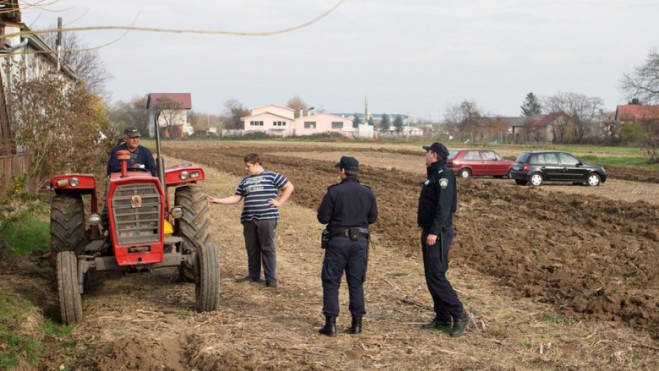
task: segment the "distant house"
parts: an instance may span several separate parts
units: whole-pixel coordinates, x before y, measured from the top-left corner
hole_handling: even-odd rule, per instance
[[[39,78],[51,72],[57,71],[58,75],[69,82],[74,82],[78,79],[69,65],[59,62],[56,53],[46,42],[37,35],[31,33],[31,29],[21,22],[21,13],[18,0],[0,0],[0,33],[3,37],[0,41],[0,84],[2,88],[0,92],[0,147],[3,155],[16,153],[16,147],[13,141],[11,131],[11,121],[12,103],[10,98],[16,81],[27,81]]]
[[[532,125],[533,129],[539,140],[544,140],[553,142],[557,141],[561,142],[566,135],[570,124],[570,119],[568,115],[562,112],[552,112],[546,115],[540,117]]]
[[[250,115],[240,118],[244,123],[244,129],[245,133],[256,132],[262,132],[269,135],[282,137],[299,136],[305,136],[323,133],[338,133],[343,135],[352,137],[358,135],[357,130],[353,128],[351,119],[325,113],[303,116],[296,118],[294,117],[295,111],[289,108],[270,104],[252,109]]]
[[[615,121],[620,123],[631,122],[637,122],[645,120],[659,119],[659,105],[618,105],[616,109],[615,117]]]
[[[191,93],[148,93],[146,108],[148,111],[148,123],[149,137],[155,137],[155,121],[158,120],[158,126],[161,131],[161,135],[168,138],[181,137],[194,132],[187,120],[187,113],[192,108],[191,103]]]

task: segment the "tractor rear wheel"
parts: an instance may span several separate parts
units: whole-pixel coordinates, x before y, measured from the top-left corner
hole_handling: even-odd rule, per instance
[[[87,243],[87,236],[85,232],[85,218],[83,202],[81,195],[67,194],[56,194],[51,203],[51,215],[50,224],[51,246],[55,252],[74,251],[76,255],[81,253]]]
[[[82,321],[83,317],[81,301],[81,295],[79,289],[77,258],[73,251],[57,252],[56,265],[61,320],[65,325]]]
[[[219,292],[219,271],[216,246],[212,244],[207,244],[196,250],[195,265],[197,269],[195,280],[195,291],[196,309],[201,312],[206,311],[213,311],[217,309]]]
[[[181,207],[183,211],[183,216],[175,221],[174,234],[183,238],[183,254],[194,253],[194,258],[191,266],[189,262],[184,261],[179,268],[179,277],[184,281],[195,282],[196,302],[196,308],[200,311],[209,311],[217,309],[220,286],[219,279],[219,267],[217,249],[212,243],[209,231],[208,208],[206,197],[197,185],[190,185],[177,188],[175,194],[175,205]]]
[[[206,197],[198,186],[194,185],[178,187],[175,193],[175,205],[181,207],[183,211],[182,218],[176,220],[174,228],[174,235],[182,237],[187,247],[199,248],[204,245],[210,244],[211,238],[209,231],[208,208]]]

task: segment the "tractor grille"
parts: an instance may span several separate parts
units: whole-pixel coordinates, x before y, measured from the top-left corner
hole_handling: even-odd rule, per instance
[[[160,230],[162,224],[160,220],[161,210],[161,204],[160,195],[155,184],[151,183],[145,184],[130,184],[116,187],[112,201],[114,224],[116,229],[115,234],[117,243],[121,245],[154,242],[159,242]]]

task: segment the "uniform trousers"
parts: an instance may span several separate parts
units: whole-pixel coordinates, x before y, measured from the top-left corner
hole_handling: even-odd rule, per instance
[[[450,226],[446,231],[442,232],[444,245],[443,250],[443,255],[440,260],[440,240],[438,236],[436,245],[427,245],[427,237],[430,229],[424,228],[421,237],[425,275],[427,286],[433,300],[434,310],[436,314],[436,318],[442,322],[450,323],[454,319],[459,319],[463,312],[463,306],[446,276],[449,260],[449,252],[453,236],[453,230]]]
[[[248,273],[250,281],[257,281],[260,279],[261,265],[262,263],[266,283],[276,283],[276,253],[274,239],[277,222],[276,218],[267,220],[252,220],[243,222],[243,231],[248,259]]]
[[[365,236],[361,236],[355,241],[343,236],[337,236],[331,238],[325,252],[321,276],[323,289],[323,313],[327,316],[338,316],[339,312],[339,290],[341,278],[345,270],[347,283],[349,290],[349,310],[354,317],[361,317],[366,313],[365,308],[363,284],[365,280],[366,266],[366,255],[368,244],[368,240]]]

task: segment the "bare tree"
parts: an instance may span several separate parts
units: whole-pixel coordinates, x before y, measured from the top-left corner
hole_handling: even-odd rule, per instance
[[[217,128],[221,126],[222,122],[222,118],[217,115],[202,113],[197,113],[193,111],[189,111],[188,118],[190,123],[196,131],[205,131],[210,128]]]
[[[76,33],[72,32],[64,32],[62,35],[61,46],[63,62],[69,65],[80,79],[85,82],[86,90],[93,94],[102,95],[105,91],[105,85],[112,77],[106,69],[97,50],[90,49]],[[57,33],[45,33],[40,36],[55,50],[57,37]]]
[[[179,101],[168,96],[161,96],[153,103],[157,110],[156,114],[157,128],[161,127],[161,122],[165,123],[162,138],[180,138],[182,134],[181,128],[186,123],[182,108],[183,104]]]
[[[632,73],[623,75],[621,86],[622,90],[626,92],[628,99],[639,101],[644,104],[655,104],[659,103],[659,53],[656,49],[652,49],[649,54],[646,61],[643,65],[636,67]]]
[[[480,110],[474,101],[465,100],[458,105],[454,105],[449,107],[446,112],[445,117],[448,126],[456,129],[460,134],[462,140],[468,138],[473,140],[476,136],[479,129],[479,123],[482,116]]]
[[[287,103],[287,107],[293,109],[294,111],[294,118],[296,118],[300,117],[301,112],[304,117],[308,114],[309,107],[305,101],[301,98],[297,96],[292,97]]]
[[[244,123],[240,118],[251,115],[251,111],[238,101],[234,99],[232,99],[225,102],[224,105],[227,116],[225,122],[225,128],[230,129],[234,129],[239,130],[244,129]]]
[[[127,126],[135,126],[143,133],[148,132],[148,111],[145,109],[147,100],[146,96],[136,96],[128,102],[118,101],[110,108],[109,113],[110,122],[114,125],[118,132]]]
[[[566,92],[561,92],[556,95],[545,98],[544,105],[550,112],[563,112],[569,119],[565,122],[565,126],[561,141],[566,140],[581,143],[586,135],[589,128],[593,123],[594,116],[602,112],[603,100],[598,97],[588,97],[582,94]]]

